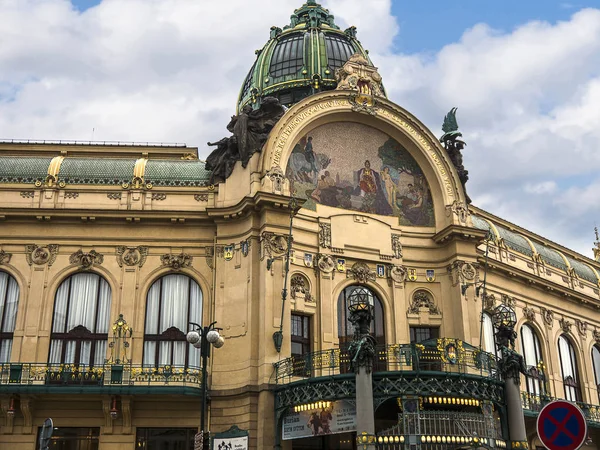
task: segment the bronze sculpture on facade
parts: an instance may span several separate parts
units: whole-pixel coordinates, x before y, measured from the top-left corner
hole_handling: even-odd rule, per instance
[[[467,203],[470,204],[471,200],[466,191],[465,185],[468,180],[468,171],[464,168],[461,150],[466,147],[466,143],[461,139],[462,133],[458,131],[458,126],[456,118],[457,107],[453,107],[446,115],[442,126],[442,130],[444,133],[440,139],[440,141],[444,146],[452,162],[456,169],[465,194]]]
[[[211,171],[210,184],[216,184],[224,181],[230,176],[237,161],[241,161],[242,167],[246,167],[253,153],[259,152],[266,141],[269,133],[276,123],[283,115],[285,111],[279,100],[273,97],[264,97],[259,108],[255,110],[249,105],[244,106],[239,114],[232,116],[227,128],[233,135],[207,145],[217,147],[208,157],[206,161],[206,169]]]

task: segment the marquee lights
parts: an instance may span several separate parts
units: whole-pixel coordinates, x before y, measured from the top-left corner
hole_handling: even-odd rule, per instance
[[[481,402],[478,400],[474,399],[447,397],[423,397],[423,401],[426,403],[435,404],[455,405],[474,406],[480,406]]]
[[[422,443],[442,444],[479,444],[488,445],[490,441],[486,438],[472,437],[458,436],[424,435],[420,437]],[[496,443],[501,442],[501,441],[496,440]]]
[[[321,410],[324,408],[331,408],[333,402],[329,401],[319,401],[313,403],[307,404],[295,405],[293,410],[295,413],[300,412],[315,410]]]
[[[387,436],[379,436],[378,439],[378,443],[381,444],[385,444],[404,443],[405,441],[405,436],[391,435]]]

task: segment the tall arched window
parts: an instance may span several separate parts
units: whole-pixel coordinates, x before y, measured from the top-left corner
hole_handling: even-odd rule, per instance
[[[338,299],[338,336],[340,346],[343,346],[351,340],[354,332],[354,328],[352,324],[349,320],[348,304],[348,298],[355,289],[362,289],[366,291],[372,300],[374,314],[374,318],[371,324],[371,333],[375,338],[378,345],[385,345],[385,333],[383,309],[381,302],[375,294],[368,288],[364,286],[349,286],[343,290]]]
[[[592,349],[592,356],[593,368],[595,377],[595,381],[598,393],[599,403],[600,401],[600,351],[599,347],[595,345]]]
[[[483,312],[483,339],[482,346],[485,351],[494,355],[497,354],[495,343],[494,328],[491,316],[487,313]]]
[[[143,364],[147,366],[160,366],[165,365],[195,367],[200,367],[200,351],[187,343],[185,334],[188,329],[189,322],[202,322],[202,292],[200,286],[188,276],[180,274],[172,274],[163,277],[154,282],[147,294],[146,316]]]
[[[579,377],[577,367],[577,361],[574,346],[566,336],[560,335],[558,342],[558,346],[562,376],[565,394],[565,399],[571,401],[581,401],[581,392],[579,384]]]
[[[530,325],[524,324],[521,328],[521,346],[525,364],[527,368],[526,381],[527,379],[527,392],[533,395],[539,395],[543,393],[544,387],[543,373],[541,373],[539,365],[542,360],[541,346],[538,336]]]
[[[18,307],[19,297],[19,287],[15,279],[9,274],[4,272],[0,272],[0,363],[7,362],[10,360],[12,345]]]
[[[99,275],[92,273],[80,273],[71,276],[61,283],[56,293],[52,329],[49,362],[92,366],[104,364],[105,359],[109,325],[110,321],[111,295],[111,289],[107,281]]]

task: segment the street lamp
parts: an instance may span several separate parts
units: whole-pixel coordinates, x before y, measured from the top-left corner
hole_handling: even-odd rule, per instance
[[[511,347],[514,348],[517,335],[514,329],[517,322],[516,313],[509,305],[501,304],[494,309],[492,318],[494,326],[496,330],[497,343],[500,349],[503,347],[508,347],[510,342]]]
[[[220,348],[224,345],[225,341],[218,331],[222,328],[215,327],[216,322],[211,323],[209,326],[202,326],[193,322],[188,323],[196,328],[188,332],[185,339],[196,348],[200,349],[202,361],[202,392],[201,411],[200,430],[203,435],[205,428],[205,416],[207,396],[207,362],[210,355],[210,351],[211,345],[216,348]]]
[[[349,318],[350,322],[355,326],[359,337],[369,334],[371,322],[373,318],[373,297],[371,292],[367,289],[363,287],[356,287],[350,294],[348,297],[348,309],[350,313]]]

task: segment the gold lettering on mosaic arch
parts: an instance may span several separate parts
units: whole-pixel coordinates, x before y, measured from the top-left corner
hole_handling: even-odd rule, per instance
[[[291,188],[297,196],[306,199],[304,207],[315,211],[317,204],[363,212],[397,217],[401,226],[435,226],[433,202],[428,182],[420,167],[413,157],[400,143],[378,129],[357,122],[335,122],[324,124],[299,137],[293,148],[287,163],[286,176],[290,181]]]

